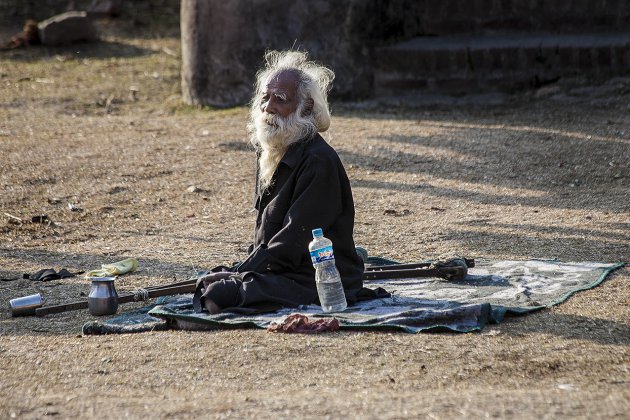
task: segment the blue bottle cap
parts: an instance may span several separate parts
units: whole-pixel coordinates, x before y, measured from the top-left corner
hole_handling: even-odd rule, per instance
[[[321,237],[323,236],[323,232],[321,228],[315,228],[317,229],[313,229],[312,232],[313,238]]]

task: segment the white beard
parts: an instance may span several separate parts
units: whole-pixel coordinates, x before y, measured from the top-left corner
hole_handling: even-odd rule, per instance
[[[301,107],[285,118],[272,114],[263,113],[257,108],[252,108],[249,127],[250,131],[250,141],[261,150],[259,161],[259,188],[260,192],[264,191],[272,185],[272,178],[279,163],[290,145],[304,138],[312,136],[316,132],[316,128],[312,118],[298,116],[301,112]]]

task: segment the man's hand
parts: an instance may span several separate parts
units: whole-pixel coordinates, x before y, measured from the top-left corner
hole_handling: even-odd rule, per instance
[[[212,284],[218,281],[227,279],[235,273],[227,271],[223,271],[221,272],[210,273],[197,279],[195,295],[193,299],[193,305],[195,312],[199,313],[205,309],[211,314],[219,313],[222,309],[212,301],[206,297],[207,288]]]
[[[196,283],[197,287],[203,282],[203,289],[207,288],[211,284],[217,281],[226,279],[235,273],[227,271],[221,271],[223,272],[210,273],[199,278]]]

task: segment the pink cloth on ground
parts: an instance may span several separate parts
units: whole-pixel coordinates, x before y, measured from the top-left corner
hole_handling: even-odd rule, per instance
[[[300,314],[291,314],[281,323],[272,323],[267,329],[268,332],[297,333],[305,333],[309,334],[326,332],[339,330],[340,327],[337,318],[330,318],[318,319],[311,322],[307,316]]]

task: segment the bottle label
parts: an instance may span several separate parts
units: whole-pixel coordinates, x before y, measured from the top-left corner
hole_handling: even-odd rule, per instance
[[[317,249],[310,252],[311,259],[313,264],[317,264],[329,260],[333,260],[334,258],[333,250],[332,246],[328,246],[323,248]]]

